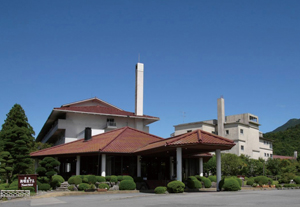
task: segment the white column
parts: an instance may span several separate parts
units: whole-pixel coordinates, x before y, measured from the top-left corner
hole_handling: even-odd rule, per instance
[[[105,177],[106,175],[106,154],[102,154],[101,157],[102,158],[101,161],[101,176]]]
[[[34,171],[36,174],[36,170],[38,167],[38,159],[34,159],[34,167],[35,171]]]
[[[218,191],[222,190],[219,188],[219,183],[221,180],[221,153],[220,149],[217,149],[216,152],[216,169],[217,185],[217,191]]]
[[[199,175],[202,176],[203,176],[203,158],[201,158],[203,157],[199,158]]]
[[[171,157],[170,158],[170,179],[172,180],[174,173],[174,160],[173,159],[175,158]]]
[[[137,177],[141,177],[141,157],[139,154],[137,157]]]
[[[177,168],[177,179],[178,181],[182,181],[182,148],[176,148],[176,152]]]
[[[80,156],[77,156],[76,165],[76,175],[80,175]]]
[[[144,76],[144,64],[142,63],[137,63],[136,66],[136,82],[135,99],[135,115],[142,116],[143,114],[143,100]]]

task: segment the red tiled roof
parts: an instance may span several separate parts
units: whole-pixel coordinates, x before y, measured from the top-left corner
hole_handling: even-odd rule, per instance
[[[286,156],[276,155],[271,156],[274,158],[272,159],[286,159],[295,160],[296,158],[292,156]]]
[[[142,147],[150,143],[163,139],[159,137],[134,129],[129,127],[125,127],[123,128],[117,129],[109,132],[93,136],[90,140],[86,141],[82,139],[72,142],[56,146],[31,153],[30,155],[33,157],[54,155],[73,154],[89,153],[102,152],[127,153],[132,153],[137,149]]]
[[[221,137],[214,134],[209,133],[202,130],[195,130],[195,131],[169,138],[159,141],[150,144],[137,150],[137,152],[141,151],[150,150],[156,148],[167,146],[172,146],[176,147],[195,144],[206,145],[218,145],[227,146],[230,150],[235,144],[232,140]]]
[[[72,106],[63,106],[58,108],[54,108],[54,110],[59,111],[69,111],[85,113],[104,114],[116,115],[127,116],[131,116],[147,118],[155,119],[159,119],[158,117],[148,116],[149,115],[138,116],[134,113],[122,110],[115,107],[112,107],[108,105],[106,106],[102,106],[96,105],[98,106],[80,106],[76,107]]]

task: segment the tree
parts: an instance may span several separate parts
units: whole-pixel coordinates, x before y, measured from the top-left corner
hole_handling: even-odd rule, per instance
[[[11,155],[13,159],[13,174],[26,174],[27,171],[32,161],[29,155],[31,149],[34,145],[34,134],[35,134],[33,129],[28,122],[28,120],[24,110],[19,104],[15,104],[9,112],[0,132],[0,145],[1,143],[0,149],[4,151],[8,151]]]
[[[239,156],[238,156],[234,154],[226,153],[221,155],[221,164],[222,174],[225,175],[238,175],[243,166],[243,163]]]
[[[61,163],[54,158],[52,157],[46,157],[39,163],[40,165],[41,166],[37,168],[36,171],[37,172],[39,176],[38,180],[42,183],[51,183],[53,174],[54,175],[57,174],[58,170],[55,168],[58,167],[60,164]]]
[[[13,175],[12,176],[13,166],[13,159],[10,153],[6,151],[4,151],[0,153],[0,174],[4,175],[5,179],[6,179],[6,183],[11,183],[11,179]]]

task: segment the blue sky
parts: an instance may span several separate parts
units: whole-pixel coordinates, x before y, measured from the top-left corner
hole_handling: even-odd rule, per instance
[[[159,136],[168,137],[174,130],[173,125],[217,118],[217,99],[223,94],[225,101],[225,115],[251,113],[258,116],[262,132],[268,132],[283,124],[291,118],[300,118],[299,96],[300,82],[300,1],[296,0],[281,1],[271,0],[232,1],[160,0],[146,1],[142,0],[114,1],[79,1],[75,0],[61,1],[20,1],[1,1],[0,10],[0,86],[1,90],[0,113],[0,124],[4,123],[6,115],[15,103],[20,103],[37,135],[53,108],[68,103],[90,98],[95,96],[127,111],[134,111],[135,83],[135,67],[139,53],[141,62],[145,64],[144,114],[160,117],[160,121],[150,125],[150,132]],[[183,119],[182,112],[186,114]]]

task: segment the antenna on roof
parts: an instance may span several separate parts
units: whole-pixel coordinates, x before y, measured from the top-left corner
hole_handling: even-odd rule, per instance
[[[138,63],[140,63],[140,52],[138,55]]]

